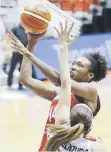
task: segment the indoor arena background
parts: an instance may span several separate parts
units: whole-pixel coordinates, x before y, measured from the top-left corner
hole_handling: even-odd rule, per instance
[[[20,91],[18,88],[18,81],[19,77],[18,64],[15,70],[13,76],[13,84],[11,88],[8,88],[7,81],[8,73],[10,66],[12,51],[8,48],[4,38],[8,28],[10,29],[19,22],[20,15],[23,8],[26,4],[33,3],[28,0],[0,0],[0,152],[36,152],[40,144],[45,124],[48,114],[49,110],[50,102],[41,98],[30,91],[23,87]],[[93,122],[93,127],[90,135],[96,137],[100,137],[111,152],[111,132],[110,128],[111,122],[111,74],[110,70],[111,68],[111,1],[109,0],[66,0],[62,0],[60,3],[55,0],[49,0],[55,5],[64,11],[73,16],[77,19],[81,21],[82,27],[81,35],[75,43],[70,47],[69,52],[69,64],[71,64],[74,59],[86,52],[99,52],[106,57],[108,64],[108,74],[106,78],[102,81],[97,84],[93,83],[91,84],[97,86],[101,101],[101,110]],[[45,62],[57,69],[59,72],[59,46],[57,41],[51,37],[42,40],[36,45],[35,49],[34,54]],[[41,80],[45,83],[51,87],[55,87],[51,83],[47,81],[45,77],[34,67],[36,78]]]

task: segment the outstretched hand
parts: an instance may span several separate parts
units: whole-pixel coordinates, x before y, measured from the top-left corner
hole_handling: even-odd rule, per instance
[[[74,24],[73,22],[69,28],[68,29],[67,19],[65,23],[65,27],[63,30],[63,26],[61,22],[60,23],[60,32],[55,26],[55,29],[58,35],[58,40],[59,38],[60,43],[69,45],[75,41],[77,37],[78,36],[76,36],[71,39],[70,36],[71,30],[73,29],[74,25]]]
[[[9,45],[13,50],[17,51],[21,54],[24,55],[28,53],[27,47],[26,49],[24,46],[13,33],[9,30],[8,29],[8,33],[7,33]],[[28,41],[33,42],[31,43],[35,45],[37,41],[37,40],[41,39],[46,32],[39,34],[34,34],[28,33]]]
[[[9,30],[8,29],[8,33],[7,33],[9,45],[12,49],[19,52],[20,54],[25,55],[27,52],[28,51],[24,46],[13,33]]]

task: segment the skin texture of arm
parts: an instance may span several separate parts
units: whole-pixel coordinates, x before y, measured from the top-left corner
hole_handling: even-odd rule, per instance
[[[71,32],[69,32],[67,33],[67,21],[66,23],[64,31],[61,23],[60,26],[61,24],[61,32],[60,32],[56,29],[60,43],[60,73],[61,85],[60,89],[59,100],[56,111],[55,116],[55,120],[56,124],[61,124],[67,122],[69,122],[70,118],[70,112],[71,96],[71,85],[70,74],[68,60],[68,47],[66,39],[65,40],[66,34],[68,34]],[[71,26],[70,28],[72,28]],[[70,29],[68,30],[70,31]]]
[[[30,89],[34,92],[41,97],[46,99],[52,101],[56,95],[56,91],[53,88],[49,87],[48,86],[48,85],[44,83],[39,80],[35,79],[32,78],[32,63],[28,58],[30,53],[30,57],[31,57],[31,53],[34,48],[34,44],[33,46],[31,42],[31,45],[29,41],[28,47],[27,47],[30,51],[29,54],[25,55],[24,57],[23,55],[23,59],[20,73],[20,82],[24,84],[26,87]]]

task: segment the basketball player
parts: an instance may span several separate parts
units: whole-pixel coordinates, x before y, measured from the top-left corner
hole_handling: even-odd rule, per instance
[[[91,110],[87,105],[83,104],[76,104],[72,109],[70,113],[71,101],[71,95],[70,97],[71,91],[71,82],[69,69],[68,62],[68,47],[66,43],[63,46],[61,43],[60,56],[60,76],[61,84],[59,97],[58,102],[58,104],[55,111],[55,125],[47,125],[47,132],[49,132],[49,139],[44,150],[47,151],[71,151],[78,152],[76,151],[91,152],[95,152],[99,151],[104,152],[106,151],[102,144],[96,141],[91,141],[85,138],[86,134],[88,134],[91,129],[93,117],[93,114]],[[63,35],[59,35],[60,41],[64,39]],[[60,34],[58,31],[57,29],[58,34]],[[63,30],[61,33],[62,34]]]
[[[78,103],[83,103],[89,106],[92,111],[95,117],[97,113],[100,109],[100,101],[98,95],[97,89],[90,83],[88,83],[93,81],[97,82],[106,77],[107,69],[107,64],[105,58],[98,53],[89,53],[73,62],[70,72],[71,82],[71,92],[72,90],[71,99],[71,109]],[[38,35],[28,34],[28,45],[27,49],[23,46],[17,38],[10,32],[8,34],[12,48],[18,50],[22,55],[23,53],[23,58],[20,77],[20,81],[27,87],[29,88],[37,94],[42,97],[51,101],[52,101],[51,108],[50,107],[49,117],[47,121],[48,124],[54,124],[55,122],[55,109],[57,105],[59,97],[58,94],[59,93],[57,89],[49,87],[41,81],[33,79],[31,76],[32,70],[31,72],[31,67],[32,63],[36,65],[47,78],[57,86],[60,86],[61,82],[59,73],[56,72],[56,70],[49,66],[44,63],[44,62],[37,58],[32,54],[36,43],[39,39],[43,37],[44,33],[40,35]],[[73,23],[71,26],[67,31],[67,21],[64,30],[61,23],[61,32],[59,32],[56,28],[60,42],[60,46],[65,46],[63,50],[67,49],[67,43],[73,43],[71,42],[75,40],[70,40],[69,36],[72,28],[73,28]],[[40,151],[42,151],[46,142],[47,142],[47,135],[48,137],[46,130],[45,130],[42,142],[40,149]]]

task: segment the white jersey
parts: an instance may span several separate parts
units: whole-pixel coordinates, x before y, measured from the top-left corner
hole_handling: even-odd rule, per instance
[[[92,141],[90,141],[84,138],[81,137],[77,139],[68,144],[64,144],[61,146],[60,146],[58,150],[60,151],[69,152],[92,152],[92,148],[91,144],[92,146]]]

